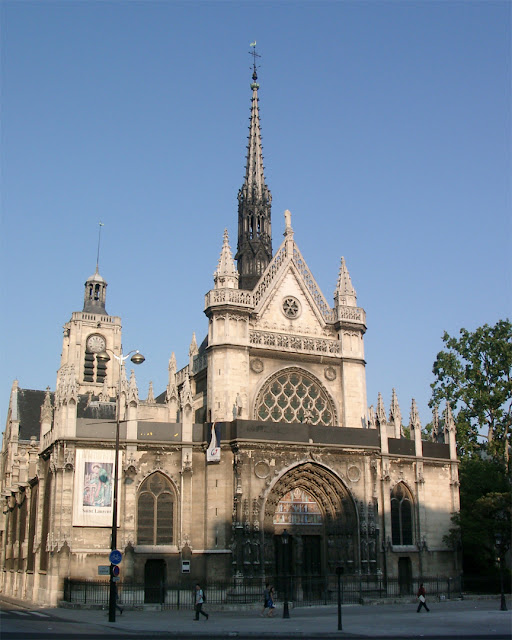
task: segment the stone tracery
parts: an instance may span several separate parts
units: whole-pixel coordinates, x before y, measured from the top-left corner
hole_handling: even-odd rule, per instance
[[[311,374],[299,368],[293,367],[280,371],[269,378],[256,398],[254,414],[256,419],[278,422],[305,422],[330,426],[336,424],[336,413],[333,401],[321,383]]]

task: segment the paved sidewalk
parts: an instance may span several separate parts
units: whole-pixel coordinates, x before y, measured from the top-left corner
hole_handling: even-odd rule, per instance
[[[430,612],[416,613],[416,603],[376,605],[343,605],[342,610],[342,631],[338,631],[337,607],[333,606],[290,609],[290,619],[282,619],[282,610],[277,610],[274,619],[260,618],[260,608],[252,608],[245,611],[215,611],[214,607],[204,606],[210,615],[209,620],[193,621],[194,612],[189,610],[171,611],[146,611],[125,609],[123,615],[117,614],[116,623],[108,623],[108,611],[99,609],[38,608],[39,612],[46,612],[63,620],[81,623],[89,628],[106,631],[115,629],[133,634],[150,634],[154,637],[226,638],[230,637],[261,638],[331,638],[335,637],[408,638],[510,638],[512,626],[511,601],[507,601],[508,611],[500,611],[500,600],[498,596],[492,599],[437,602],[433,600],[428,601]],[[18,606],[24,604],[13,600]]]

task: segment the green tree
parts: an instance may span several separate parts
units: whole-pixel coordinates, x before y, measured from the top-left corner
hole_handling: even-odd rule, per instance
[[[478,457],[463,459],[459,469],[461,512],[452,515],[452,527],[444,541],[454,549],[462,544],[464,572],[470,575],[487,575],[496,569],[496,558],[495,533],[501,533],[505,546],[510,547],[512,497],[509,477],[503,464],[489,459],[484,461]]]
[[[508,319],[498,321],[494,326],[484,325],[473,332],[461,329],[459,338],[454,338],[445,332],[442,338],[446,348],[438,353],[432,370],[437,380],[431,385],[432,393],[431,406],[440,404],[443,400],[450,403],[456,424],[458,453],[461,459],[471,457],[485,449],[490,456],[507,464],[509,460],[509,445],[512,421],[512,324]],[[477,441],[482,435],[487,438],[487,443],[483,445]]]

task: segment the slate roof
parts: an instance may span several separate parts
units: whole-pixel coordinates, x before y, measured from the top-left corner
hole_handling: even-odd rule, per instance
[[[19,388],[17,393],[18,403],[18,415],[20,424],[19,433],[19,440],[30,441],[31,436],[36,436],[39,441],[40,434],[40,415],[46,392],[42,390],[32,390]],[[54,394],[50,393],[52,404],[54,399]]]

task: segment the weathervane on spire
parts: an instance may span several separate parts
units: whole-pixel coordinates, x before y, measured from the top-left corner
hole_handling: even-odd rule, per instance
[[[258,89],[259,85],[257,82],[257,70],[256,59],[261,57],[256,51],[256,41],[249,44],[252,49],[249,53],[253,58],[253,74],[252,76],[253,82],[251,85],[251,89]]]

